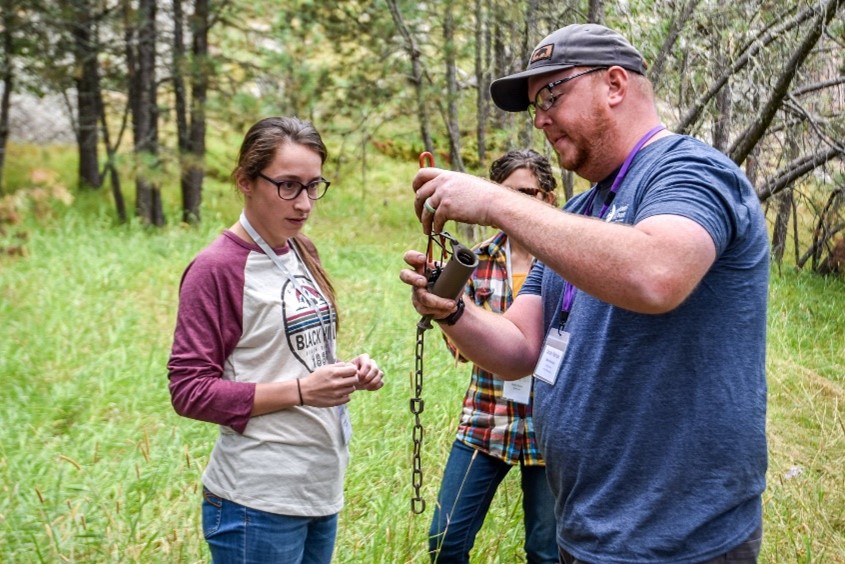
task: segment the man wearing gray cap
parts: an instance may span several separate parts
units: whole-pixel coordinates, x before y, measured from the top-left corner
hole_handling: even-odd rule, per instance
[[[621,35],[601,25],[570,25],[547,36],[535,49],[525,71],[498,79],[491,86],[492,99],[501,109],[514,112],[528,110],[567,169],[594,183],[591,189],[571,199],[561,212],[475,176],[432,168],[421,169],[413,181],[416,211],[426,232],[439,232],[447,220],[497,226],[539,258],[511,308],[502,316],[435,296],[426,290],[424,254],[409,250],[401,279],[413,287],[412,302],[418,312],[444,321],[440,327],[466,358],[506,379],[533,374],[536,430],[556,503],[557,537],[562,563],[675,563],[756,562],[762,539],[762,500],[767,466],[765,344],[769,249],[765,221],[756,194],[741,170],[720,152],[691,137],[672,134],[660,124],[643,56]]]

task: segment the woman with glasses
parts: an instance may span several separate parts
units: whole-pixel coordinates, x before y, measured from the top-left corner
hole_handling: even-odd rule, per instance
[[[532,387],[531,376],[516,382],[506,382],[474,364],[465,398],[457,435],[447,462],[430,529],[429,546],[432,561],[440,563],[466,563],[499,484],[513,466],[520,465],[524,515],[526,560],[530,563],[558,563],[558,554],[555,533],[554,499],[547,482],[544,462],[538,450],[532,419]],[[480,262],[467,284],[464,297],[493,312],[503,313],[515,298],[534,261],[529,251],[501,232],[474,247]],[[490,177],[493,181],[554,206],[556,181],[548,160],[534,150],[513,150],[491,164]],[[447,318],[440,323],[455,323]],[[459,354],[447,340],[452,352]]]
[[[334,291],[313,244],[301,232],[319,198],[325,194],[330,184],[321,174],[328,152],[313,124],[291,117],[270,117],[253,124],[243,141],[232,178],[245,203],[240,219],[195,258],[183,273],[172,353],[168,365],[172,404],[179,415],[219,424],[219,435],[203,475],[202,527],[214,562],[288,562],[329,563],[333,552],[339,511],[343,504],[343,482],[351,430],[346,406],[355,390],[377,390],[383,386],[383,372],[365,353],[343,362],[337,358],[335,348],[338,317]]]

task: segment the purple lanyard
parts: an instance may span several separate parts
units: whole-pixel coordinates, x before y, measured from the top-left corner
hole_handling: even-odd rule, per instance
[[[656,134],[665,129],[665,126],[661,124],[648,131],[636,144],[626,158],[614,180],[602,206],[598,218],[603,218],[612,203],[627,172],[630,167],[633,160],[642,147]],[[564,290],[561,302],[561,313],[558,327],[562,330],[565,324],[572,306],[575,294],[575,287],[566,280],[564,283]],[[592,216],[592,210],[594,201],[598,191],[598,183],[593,188],[584,208],[580,214],[585,215]]]

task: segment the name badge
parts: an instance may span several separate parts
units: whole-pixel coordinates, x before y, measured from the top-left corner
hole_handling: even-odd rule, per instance
[[[503,397],[508,400],[522,404],[528,404],[530,400],[531,386],[532,376],[527,376],[514,381],[503,381]]]
[[[570,333],[556,329],[551,329],[545,341],[542,352],[534,371],[534,377],[535,377],[551,385],[554,385],[569,342],[570,337]]]

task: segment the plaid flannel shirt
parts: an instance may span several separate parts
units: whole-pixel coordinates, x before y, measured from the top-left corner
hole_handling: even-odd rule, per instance
[[[532,414],[533,392],[533,379],[532,384],[531,402],[527,405],[508,400],[503,397],[503,380],[473,364],[470,383],[465,396],[457,436],[459,441],[512,465],[518,464],[521,458],[526,465],[544,465],[535,437]],[[492,238],[475,246],[474,250],[479,259],[479,264],[465,287],[465,295],[478,305],[496,313],[503,313],[510,305],[515,297],[509,282],[505,244],[508,236],[501,232]],[[446,341],[453,354],[457,354],[453,345]]]

